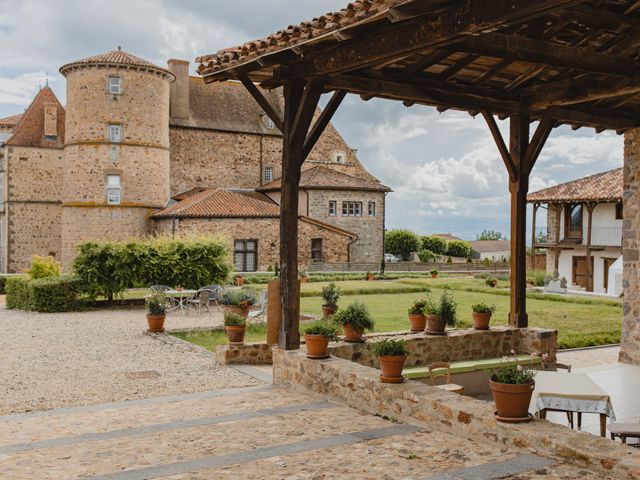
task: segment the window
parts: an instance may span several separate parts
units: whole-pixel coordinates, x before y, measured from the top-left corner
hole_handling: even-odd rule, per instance
[[[320,239],[311,239],[311,258],[312,262],[322,262],[323,258],[322,251],[323,241],[320,237]]]
[[[362,202],[348,201],[350,202],[342,202],[342,216],[362,216]]]
[[[264,114],[260,116],[262,116],[263,123],[267,129],[271,129],[270,130],[275,128],[275,125],[273,121],[268,115]]]
[[[108,133],[109,141],[111,142],[118,143],[122,141],[122,126],[117,124],[109,124],[108,127]]]
[[[371,216],[375,216],[376,214],[376,207],[375,202],[368,202],[368,215]]]
[[[571,204],[566,207],[565,214],[565,237],[576,238],[582,238],[582,230],[583,210],[581,204]]]
[[[344,164],[346,160],[346,155],[344,152],[338,151],[336,152],[334,152],[333,156],[334,158],[334,162],[340,164]]]
[[[117,95],[122,93],[122,78],[118,76],[109,76],[108,79],[108,92],[111,94]]]
[[[337,202],[335,201],[329,201],[329,216],[336,216],[337,214]]]
[[[273,167],[264,167],[264,171],[263,176],[265,182],[271,182],[273,179]]]
[[[624,203],[620,202],[616,204],[615,215],[615,219],[618,220],[622,220],[623,218],[623,204]]]
[[[234,262],[236,271],[241,272],[252,272],[257,270],[257,240],[234,240]]]
[[[111,205],[116,205],[121,203],[121,180],[120,175],[114,174],[108,174],[107,177],[107,203]]]

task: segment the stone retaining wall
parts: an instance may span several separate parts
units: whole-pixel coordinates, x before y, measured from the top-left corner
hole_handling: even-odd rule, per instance
[[[311,391],[328,395],[349,405],[369,413],[391,417],[409,423],[420,424],[438,431],[447,430],[483,442],[493,442],[496,448],[523,449],[566,461],[601,472],[605,475],[617,478],[640,478],[640,453],[629,447],[582,432],[575,431],[542,419],[525,424],[506,424],[497,422],[493,417],[494,404],[458,395],[411,380],[397,386],[380,383],[378,370],[334,356],[322,361],[306,359],[305,350],[285,351],[274,347],[273,353],[274,369],[274,384],[299,391]]]
[[[226,364],[243,364],[266,365],[272,364],[272,346],[264,342],[260,343],[256,343],[237,345],[230,344],[218,345],[215,352],[216,358],[216,363],[221,365]]]
[[[450,362],[500,357],[510,355],[512,350],[519,354],[548,354],[550,361],[555,361],[557,346],[557,331],[538,328],[519,329],[512,327],[493,327],[489,330],[483,331],[471,329],[457,329],[449,330],[446,336],[427,335],[423,332],[415,333],[400,332],[369,335],[366,338],[369,343],[393,336],[406,340],[408,350],[413,354],[407,358],[406,366],[423,365],[438,361]],[[337,342],[330,344],[329,350],[333,355],[371,367],[378,367],[378,359],[369,352],[366,344]]]

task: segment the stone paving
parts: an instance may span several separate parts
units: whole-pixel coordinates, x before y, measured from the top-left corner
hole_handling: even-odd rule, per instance
[[[0,402],[0,414],[48,409],[67,406],[92,404],[252,385],[259,383],[256,379],[237,370],[216,364],[213,354],[188,343],[167,344],[147,335],[144,309],[105,309],[82,312],[51,314],[10,310],[0,307]],[[221,324],[222,314],[215,308],[211,314],[201,317],[193,313],[183,317],[179,312],[168,315],[166,328],[210,327]]]
[[[196,479],[394,479],[432,480],[516,478],[520,480],[537,479],[576,479],[593,480],[605,478],[574,466],[535,456],[526,451],[513,451],[438,431],[433,431],[366,414],[316,395],[293,393],[265,385],[261,386],[56,410],[0,417],[0,478],[29,480],[82,478],[132,480],[163,478],[175,480]]]

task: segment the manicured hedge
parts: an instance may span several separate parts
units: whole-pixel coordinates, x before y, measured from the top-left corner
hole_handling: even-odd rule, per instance
[[[7,308],[27,310],[42,312],[62,312],[75,311],[81,309],[82,305],[79,299],[81,288],[81,281],[78,277],[70,275],[64,275],[33,280],[26,276],[8,277],[6,284],[7,295],[6,302]]]
[[[111,300],[115,296],[134,286],[147,286],[156,285],[181,286],[188,289],[196,289],[212,284],[221,284],[226,282],[231,269],[228,243],[211,236],[194,236],[190,237],[158,237],[120,241],[89,242],[78,245],[78,255],[74,262],[74,270],[82,281],[84,291],[91,297],[105,297]]]

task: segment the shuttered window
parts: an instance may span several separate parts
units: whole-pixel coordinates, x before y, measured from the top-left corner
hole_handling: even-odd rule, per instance
[[[234,240],[234,262],[236,271],[241,272],[252,272],[257,270],[258,264],[257,266],[258,240]]]

